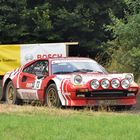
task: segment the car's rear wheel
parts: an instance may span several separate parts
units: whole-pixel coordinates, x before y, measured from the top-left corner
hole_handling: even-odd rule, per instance
[[[58,95],[57,89],[55,84],[50,84],[48,88],[47,89],[46,93],[45,104],[49,107],[57,107],[57,108],[61,107],[61,102]]]
[[[7,104],[20,104],[21,102],[21,100],[17,98],[17,95],[16,90],[14,86],[12,81],[10,81],[7,86],[6,89],[5,100]]]

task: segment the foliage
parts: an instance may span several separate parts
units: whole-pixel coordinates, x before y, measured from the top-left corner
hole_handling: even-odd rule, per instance
[[[26,43],[37,42],[38,40],[42,41],[41,39],[42,37],[42,33],[46,32],[45,30],[50,30],[51,28],[51,22],[49,19],[49,10],[48,5],[47,3],[39,2],[41,3],[33,2],[33,0],[30,4],[30,0],[23,0],[19,1],[15,0],[1,0],[0,3],[0,33],[1,37],[0,40],[1,43],[10,43],[8,44],[17,43]],[[47,32],[45,38],[48,35]],[[36,39],[37,37],[38,39],[37,41]]]
[[[127,0],[126,3],[128,7],[124,18],[123,19],[119,19],[116,17],[110,12],[111,17],[112,19],[112,23],[114,23],[106,28],[113,31],[113,35],[115,39],[110,42],[108,42],[108,45],[110,45],[109,52],[111,49],[112,57],[112,65],[115,61],[117,63],[115,68],[121,71],[134,72],[137,77],[137,79],[140,71],[140,4],[138,7],[137,2],[139,1],[135,0]]]
[[[34,0],[0,0],[0,37],[1,35],[0,42],[1,44],[26,43],[61,42],[79,41],[81,49],[72,52],[76,55],[79,53],[82,55],[90,55],[90,57],[94,57],[98,52],[102,53],[105,49],[104,47],[100,47],[102,43],[107,41],[109,38],[113,38],[110,35],[110,30],[109,32],[105,30],[104,25],[109,24],[110,18],[108,12],[109,7],[117,17],[123,17],[123,12],[122,8],[124,5],[121,0],[85,0],[87,1],[80,0],[74,1],[76,0],[38,0],[40,1]]]

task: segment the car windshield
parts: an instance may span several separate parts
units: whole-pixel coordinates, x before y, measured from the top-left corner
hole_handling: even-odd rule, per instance
[[[84,60],[79,59],[75,60],[58,60],[52,61],[52,74],[64,74],[78,72],[84,72],[82,73],[90,72],[103,73],[107,73],[107,72],[104,67],[103,67],[96,62],[97,61],[92,60],[88,59],[90,60]]]

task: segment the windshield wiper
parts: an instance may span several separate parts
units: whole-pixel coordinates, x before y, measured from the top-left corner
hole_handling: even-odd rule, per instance
[[[105,72],[91,70],[92,69],[79,69],[72,72],[81,72],[85,73],[90,72],[100,73],[104,73]]]
[[[80,69],[73,71],[74,72],[93,72],[93,70],[89,69]]]
[[[57,72],[52,73],[54,74],[65,74],[72,73],[72,71],[61,71]]]

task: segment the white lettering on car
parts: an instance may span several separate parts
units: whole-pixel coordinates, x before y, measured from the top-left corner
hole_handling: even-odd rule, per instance
[[[38,100],[38,98],[39,100],[38,95],[36,90],[24,89],[18,89],[17,91],[19,94],[22,100],[23,99],[34,100]]]
[[[26,86],[26,88],[32,88],[33,83],[27,83]]]

